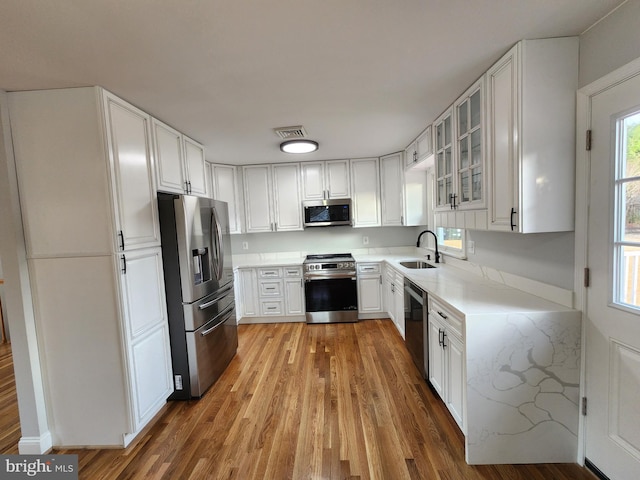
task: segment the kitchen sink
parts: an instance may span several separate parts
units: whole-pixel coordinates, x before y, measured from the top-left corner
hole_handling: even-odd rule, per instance
[[[436,266],[428,263],[424,261],[403,261],[398,263],[406,268],[415,269],[436,268]]]

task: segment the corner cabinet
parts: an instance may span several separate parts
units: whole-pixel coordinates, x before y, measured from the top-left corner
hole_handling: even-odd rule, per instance
[[[574,226],[575,126],[575,94],[578,84],[578,37],[520,41],[487,72],[488,152],[490,172],[489,230],[529,233],[563,231],[572,231]]]
[[[248,233],[302,230],[302,208],[300,188],[300,164],[284,164],[249,166],[243,167],[246,232]]]
[[[39,344],[44,365],[49,412],[54,446],[126,446],[162,408],[173,388],[156,196],[151,125],[151,116],[98,87],[9,93],[9,108],[25,229]]]
[[[226,202],[228,203],[230,233],[235,234],[242,233],[242,222],[240,216],[240,203],[237,173],[237,167],[228,165],[210,164],[211,172],[211,190],[212,198]]]
[[[366,158],[364,159],[351,160],[351,170],[352,212],[353,227],[374,227],[381,226],[380,199],[379,158]]]
[[[206,173],[206,166],[204,148],[201,144],[191,139],[169,126],[156,119],[152,119],[154,147],[155,154],[158,190],[169,193],[188,194],[205,197],[209,196],[208,179]]]
[[[414,226],[427,224],[427,216],[426,212],[427,202],[427,175],[426,170],[414,169],[403,170],[402,153],[394,153],[380,158],[380,170],[381,220],[382,226]]]

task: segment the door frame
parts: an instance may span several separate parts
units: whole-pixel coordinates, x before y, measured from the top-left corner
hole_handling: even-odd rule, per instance
[[[640,57],[578,90],[576,101],[577,106],[576,117],[576,175],[574,269],[574,307],[582,312],[580,399],[584,398],[586,394],[586,337],[585,332],[587,301],[587,293],[584,284],[584,268],[588,266],[588,205],[590,190],[590,168],[591,154],[586,149],[586,132],[591,128],[591,98],[599,93],[640,74]],[[580,413],[578,429],[578,454],[577,463],[584,466],[586,453],[586,425],[585,416]]]

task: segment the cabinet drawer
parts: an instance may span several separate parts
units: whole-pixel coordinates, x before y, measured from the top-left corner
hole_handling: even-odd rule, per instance
[[[369,274],[380,273],[381,271],[381,265],[378,263],[373,263],[369,264],[359,264],[357,265],[357,269],[358,273]]]
[[[268,297],[283,296],[283,284],[282,280],[275,280],[271,281],[259,281],[259,297]]]
[[[269,268],[259,268],[258,271],[258,277],[261,278],[281,278],[282,276],[282,269],[278,267],[271,267]]]
[[[301,277],[302,275],[302,267],[284,267],[284,276],[287,277]]]
[[[430,310],[430,315],[436,315],[440,321],[447,325],[449,334],[455,334],[461,342],[462,341],[463,323],[458,314],[454,314],[452,309],[445,304],[433,299],[429,296]]]
[[[278,316],[283,315],[283,300],[269,300],[267,301],[261,301],[260,304],[261,316],[267,316],[276,315]]]

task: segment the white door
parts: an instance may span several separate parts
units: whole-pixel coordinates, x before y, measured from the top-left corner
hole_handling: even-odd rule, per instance
[[[207,197],[209,194],[207,186],[207,181],[205,163],[205,156],[204,147],[196,142],[184,136],[184,147],[185,163],[187,171],[187,176],[189,184],[188,187],[189,193],[193,195]]]
[[[157,180],[157,187],[159,191],[182,194],[186,192],[186,187],[183,168],[183,158],[182,135],[177,131],[155,119],[152,120]]]
[[[402,154],[398,153],[383,157],[380,160],[381,194],[382,226],[399,226],[403,225],[403,171]]]
[[[272,167],[273,177],[274,219],[277,231],[290,231],[303,230],[301,197],[299,185],[300,185],[300,164],[294,164],[275,165]]]
[[[270,232],[274,231],[274,225],[272,217],[272,199],[271,170],[269,166],[252,166],[248,167],[243,167],[245,200],[245,207],[246,229],[247,233],[262,232]]]
[[[591,96],[591,124],[593,143],[590,158],[590,180],[588,206],[587,253],[592,282],[586,293],[586,395],[588,402],[586,421],[586,458],[613,480],[636,480],[640,474],[640,294],[640,160],[640,74]]]

